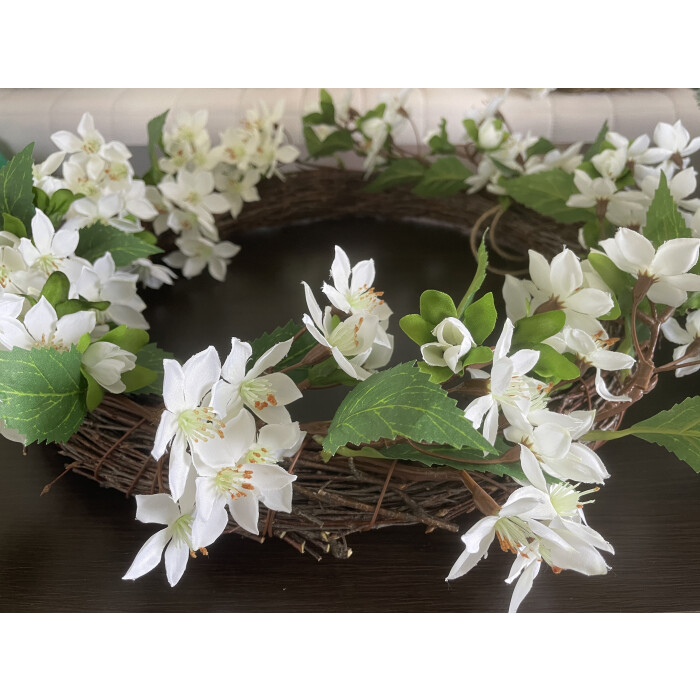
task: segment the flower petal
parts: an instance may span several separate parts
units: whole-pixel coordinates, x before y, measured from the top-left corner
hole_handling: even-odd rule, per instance
[[[189,548],[188,544],[181,540],[178,541],[172,540],[165,551],[165,563],[167,579],[171,587],[176,585],[184,573],[189,557]]]
[[[155,523],[168,525],[174,522],[180,515],[180,510],[169,494],[161,493],[152,495],[136,495],[136,500],[137,506],[136,519],[144,523]]]
[[[168,527],[157,532],[148,539],[138,552],[130,568],[122,578],[128,580],[133,580],[147,573],[156,567],[160,563],[164,547],[170,539],[172,534],[171,529]]]

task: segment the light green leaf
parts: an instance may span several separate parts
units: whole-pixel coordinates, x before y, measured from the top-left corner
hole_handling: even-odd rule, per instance
[[[152,385],[158,381],[159,377],[158,371],[136,364],[133,369],[121,375],[121,379],[125,385],[125,393],[133,393],[148,387]]]
[[[402,158],[393,161],[375,178],[364,188],[366,192],[374,193],[395,187],[416,184],[426,172],[426,167],[417,160],[412,158]]]
[[[31,221],[35,213],[33,185],[33,164],[32,153],[34,144],[32,142],[24,149],[5,164],[0,170],[0,213],[8,213],[21,221],[27,231],[31,231]]]
[[[0,353],[0,416],[8,427],[16,429],[26,437],[26,444],[37,442],[65,442],[79,429],[86,412],[86,384],[81,372],[81,353],[74,347],[64,353],[52,348],[40,347],[27,350],[16,347],[10,351]]]
[[[451,297],[444,293],[437,290],[426,290],[421,295],[419,304],[420,314],[433,328],[446,318],[451,317],[457,317],[457,310]]]
[[[414,194],[424,197],[443,197],[450,196],[467,189],[466,180],[472,173],[456,156],[446,156],[433,162],[423,176],[422,180],[411,190]]]
[[[375,374],[353,389],[341,404],[336,413],[323,444],[324,449],[333,454],[340,447],[349,443],[360,445],[384,438],[392,439],[400,435],[418,442],[446,444],[456,447],[466,447],[493,452],[492,447],[464,416],[463,412],[441,387],[431,382],[429,378],[411,363],[405,363]]]
[[[148,141],[148,150],[151,167],[148,172],[144,175],[143,180],[150,185],[157,185],[162,179],[164,175],[158,164],[158,147],[164,152],[163,139],[163,129],[169,110],[166,111],[150,120],[147,125]]]
[[[418,370],[430,376],[430,381],[436,384],[440,384],[451,378],[454,374],[451,369],[445,366],[443,367],[432,366],[423,361],[417,362]]]
[[[67,189],[59,189],[52,194],[46,208],[44,210],[55,228],[59,227],[63,218],[74,201],[83,197],[83,195],[75,194],[71,191]]]
[[[326,387],[338,384],[350,386],[356,386],[359,382],[355,379],[349,376],[344,370],[340,369],[336,361],[331,357],[318,364],[311,366],[308,370],[307,378],[313,387]]]
[[[497,319],[497,313],[494,302],[493,293],[489,292],[476,301],[469,305],[464,312],[462,318],[464,324],[470,332],[477,345],[482,344],[492,332],[495,326]]]
[[[465,367],[474,364],[485,364],[490,363],[493,359],[493,352],[490,347],[482,346],[478,346],[471,349],[463,359],[462,362]]]
[[[399,326],[409,338],[419,345],[423,345],[431,342],[435,342],[435,337],[432,332],[434,325],[430,323],[417,314],[410,314],[401,318],[399,322]]]
[[[670,410],[662,411],[650,418],[621,431],[591,431],[582,439],[591,440],[610,440],[632,435],[651,443],[655,443],[662,446],[679,458],[689,464],[696,473],[700,473],[700,396],[693,396],[674,406]]]
[[[537,142],[528,148],[526,155],[526,159],[528,159],[534,155],[543,155],[551,151],[555,148],[552,142],[545,138],[539,138]]]
[[[670,192],[665,175],[662,171],[659,184],[647,213],[645,226],[642,231],[643,235],[658,248],[663,242],[682,237],[692,237],[692,232],[688,228]]]
[[[109,251],[117,267],[123,267],[128,265],[138,258],[146,258],[152,255],[163,252],[161,248],[150,244],[135,235],[124,232],[114,227],[99,222],[80,230],[80,239],[75,254],[93,262]]]
[[[555,169],[504,180],[500,183],[512,198],[521,204],[561,223],[581,223],[596,218],[590,210],[568,207],[566,203],[571,195],[576,194],[578,190],[574,183],[574,175],[559,169]]]
[[[438,133],[431,137],[428,143],[431,149],[431,154],[449,155],[455,153],[455,147],[449,140],[446,129],[446,119],[442,117],[440,124]]]
[[[463,313],[465,309],[471,302],[475,294],[481,287],[485,279],[488,265],[488,253],[486,247],[486,238],[489,232],[486,232],[482,238],[477,254],[477,269],[473,278],[466,292],[457,309],[458,318]]]
[[[145,330],[129,328],[125,325],[121,325],[109,331],[98,340],[112,343],[129,352],[136,354],[149,342],[149,335]]]
[[[550,381],[570,380],[578,378],[581,375],[578,366],[550,346],[545,344],[536,343],[527,346],[540,352],[540,356],[538,361],[533,370],[536,374]]]
[[[86,401],[86,405],[87,411],[92,412],[101,402],[104,396],[105,392],[104,388],[89,374],[83,366],[82,372],[87,382]]]
[[[4,213],[2,216],[2,230],[11,233],[20,238],[27,237],[27,232],[24,224],[20,219],[8,213]]]

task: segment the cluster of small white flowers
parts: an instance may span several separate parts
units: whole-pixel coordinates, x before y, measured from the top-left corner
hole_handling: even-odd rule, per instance
[[[262,355],[247,372],[246,365],[252,354],[251,345],[232,337],[232,349],[223,366],[213,346],[193,356],[182,366],[174,360],[165,360],[163,391],[165,407],[155,438],[153,457],[159,461],[170,449],[168,477],[170,493],[137,497],[137,520],[166,525],[143,545],[124,578],[135,579],[157,567],[165,549],[165,564],[168,581],[173,586],[181,579],[189,557],[199,550],[203,551],[223,533],[230,517],[248,532],[258,534],[259,502],[274,510],[291,512],[292,482],[296,479],[277,463],[299,450],[305,435],[284,407],[301,396],[294,382],[283,373],[265,373],[286,357],[293,339],[275,345]],[[257,431],[255,416],[267,424]]]
[[[66,225],[56,231],[48,217],[38,208],[31,222],[30,236],[21,239],[8,232],[0,232],[0,352],[16,348],[48,347],[64,351],[78,344],[85,333],[90,336],[90,344],[82,357],[84,369],[107,391],[118,393],[126,390],[120,376],[135,367],[135,356],[113,344],[99,340],[109,329],[108,323],[124,324],[131,328],[144,329],[149,327],[142,313],[146,305],[136,291],[137,275],[116,270],[111,254],[107,253],[92,264],[74,253],[80,237],[76,228]],[[89,309],[64,314],[59,318],[56,310],[40,292],[50,275],[56,271],[64,273],[69,283],[67,299],[110,303],[105,310]],[[39,299],[33,306],[28,297]],[[24,442],[23,435],[12,438]]]
[[[700,149],[700,137],[691,140],[688,132],[679,120],[672,125],[662,122],[654,128],[653,143],[647,134],[630,140],[616,132],[608,132],[604,140],[613,148],[606,148],[590,159],[597,173],[595,177],[579,169],[575,170],[574,182],[579,192],[571,196],[567,202],[570,207],[585,208],[595,207],[597,213],[603,214],[613,225],[632,228],[638,228],[644,225],[647,211],[659,184],[661,173],[665,174],[673,198],[694,235],[700,237],[700,198],[691,198],[697,187],[696,170],[689,165],[691,155]],[[629,172],[632,176],[636,187],[625,185],[622,181]]]
[[[310,315],[304,314],[303,321],[308,331],[320,345],[328,349],[340,368],[353,379],[363,380],[388,363],[393,352],[394,338],[387,331],[389,318],[392,311],[382,298],[383,293],[374,289],[375,266],[372,259],[359,262],[352,269],[347,254],[337,245],[331,271],[334,286],[324,282],[322,290],[331,304],[322,312],[308,284],[303,282]],[[338,312],[346,317],[341,318]]]
[[[224,280],[227,263],[240,249],[230,242],[220,242],[215,216],[229,212],[234,219],[240,214],[244,203],[259,201],[257,185],[263,178],[282,177],[279,165],[292,163],[299,155],[298,149],[286,142],[284,130],[280,123],[284,104],[279,102],[271,112],[263,105],[260,110],[249,110],[242,126],[230,128],[220,135],[220,144],[213,147],[207,128],[208,113],[205,109],[192,114],[182,113],[168,120],[163,132],[164,157],[159,160],[159,166],[166,175],[157,186],[147,188],[147,195],[159,213],[153,224],[157,235],[168,229],[179,235],[176,242],[178,250],[164,257],[165,263],[182,270],[183,277],[189,278],[199,275],[206,266],[214,279]]]

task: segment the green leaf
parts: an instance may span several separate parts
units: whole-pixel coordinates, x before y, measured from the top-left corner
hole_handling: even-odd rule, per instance
[[[456,156],[446,156],[433,162],[423,176],[421,180],[412,190],[414,194],[424,197],[444,197],[453,195],[467,188],[466,180],[472,173]]]
[[[148,172],[144,175],[143,180],[150,185],[157,185],[162,179],[164,175],[158,164],[158,155],[157,148],[164,152],[163,140],[162,136],[164,126],[169,110],[166,111],[150,120],[147,125],[148,139],[148,150],[151,167]]]
[[[81,353],[74,347],[64,353],[52,348],[40,347],[27,350],[16,347],[10,351],[0,353],[0,416],[9,428],[14,428],[26,437],[26,444],[37,442],[65,442],[78,430],[86,412],[86,386],[81,371]]]
[[[430,381],[436,384],[440,384],[451,378],[454,374],[450,368],[446,367],[438,367],[430,365],[423,361],[417,362],[418,370],[430,376]]]
[[[700,473],[700,396],[693,396],[676,405],[669,410],[663,411],[622,431],[593,431],[594,439],[603,439],[607,440],[630,435],[634,435],[639,438],[662,446],[679,458],[689,464],[696,473]]]
[[[587,257],[591,265],[597,273],[614,294],[622,314],[626,315],[630,313],[633,301],[632,291],[637,280],[630,274],[621,270],[605,255],[596,251],[591,251]]]
[[[42,288],[40,296],[44,296],[54,308],[67,300],[70,289],[70,282],[68,278],[63,272],[55,271],[50,275]]]
[[[45,212],[49,205],[50,201],[49,196],[42,190],[38,188],[34,187],[32,189],[34,198],[34,202],[35,208],[38,208]]]
[[[409,338],[419,345],[423,345],[435,341],[435,337],[432,332],[434,325],[430,323],[417,314],[410,314],[401,318],[399,322],[399,326]]]
[[[511,346],[515,348],[529,347],[532,343],[539,343],[555,335],[563,329],[566,321],[565,311],[557,310],[550,311],[519,319],[515,324]]]
[[[131,392],[133,394],[151,394],[162,395],[163,369],[163,359],[172,359],[172,354],[159,348],[155,343],[149,343],[140,350],[137,354],[136,365],[155,371],[156,378],[148,385]]]
[[[606,148],[606,137],[609,129],[608,126],[607,121],[605,121],[592,145],[589,147],[584,155],[584,161],[590,161],[592,157],[596,155]]]
[[[570,196],[577,193],[578,189],[574,183],[574,175],[558,169],[540,172],[505,180],[500,183],[511,197],[521,204],[561,223],[579,223],[596,218],[590,210],[568,207],[566,203]]]
[[[18,218],[8,213],[4,213],[2,216],[2,230],[11,233],[20,238],[27,237],[26,229],[22,221]]]
[[[466,292],[457,309],[458,318],[463,313],[465,309],[471,302],[475,294],[481,287],[485,279],[488,265],[488,255],[486,247],[486,241],[487,231],[482,238],[477,254],[477,269],[473,278]]]
[[[692,233],[688,228],[670,192],[665,175],[662,171],[660,178],[660,182],[646,216],[646,223],[642,231],[643,235],[658,248],[663,242],[683,237],[692,237]]]
[[[545,138],[539,138],[537,142],[528,148],[526,154],[526,159],[528,159],[532,156],[537,155],[543,155],[548,153],[556,148],[552,142]]]
[[[395,187],[416,184],[426,172],[426,167],[417,160],[412,158],[401,158],[391,162],[389,166],[386,168],[364,188],[366,192],[374,193]]]
[[[428,377],[411,363],[404,363],[385,371],[374,374],[351,391],[338,408],[323,444],[324,449],[333,454],[342,446],[349,443],[360,445],[384,438],[392,439],[400,435],[416,441],[445,444],[455,447],[468,447],[493,453],[493,448],[464,416],[463,412],[441,387],[431,382]]]
[[[687,301],[676,310],[675,315],[679,316],[683,316],[689,311],[694,310],[700,308],[700,291],[690,295]]]
[[[157,241],[157,237],[153,233],[143,230],[145,231],[140,231],[133,233],[133,236],[148,244],[155,245]]]
[[[83,195],[75,194],[71,191],[67,189],[59,189],[52,194],[50,198],[47,206],[44,210],[51,221],[54,228],[58,228],[65,215],[73,202],[83,197]]]
[[[110,302],[105,301],[95,302],[90,302],[81,297],[78,299],[71,299],[58,303],[55,307],[56,312],[59,319],[66,315],[80,311],[93,309],[103,311],[110,307]]]
[[[335,124],[335,111],[332,97],[328,91],[324,89],[320,89],[320,103],[321,113],[326,123],[330,125]]]
[[[33,164],[32,153],[34,144],[32,142],[24,149],[5,164],[0,170],[0,213],[8,213],[21,221],[27,231],[31,231],[31,221],[35,213],[33,185]]]
[[[120,325],[104,334],[99,340],[100,341],[112,343],[129,352],[136,354],[149,342],[149,335],[145,330],[129,328],[125,325]]]
[[[89,412],[94,411],[96,407],[100,404],[104,396],[105,392],[104,388],[83,368],[82,372],[87,382],[86,401],[86,407]]]
[[[163,252],[161,248],[150,244],[133,235],[122,231],[114,227],[99,222],[80,230],[80,238],[75,254],[93,262],[110,251],[116,267],[123,267],[128,265],[138,258],[146,258],[152,255]]]
[[[133,393],[148,387],[158,381],[159,377],[158,371],[136,364],[133,369],[121,375],[121,379],[125,385],[125,393]]]
[[[442,117],[440,124],[438,133],[431,137],[428,143],[431,149],[431,154],[449,155],[455,153],[455,146],[450,143],[446,128],[446,119]]]
[[[426,290],[421,294],[420,301],[420,314],[433,328],[446,318],[451,317],[457,317],[457,310],[451,297],[445,293],[435,290]]]
[[[580,372],[579,367],[549,345],[538,343],[527,346],[540,352],[539,360],[533,369],[535,373],[545,379],[555,382],[561,380],[572,380],[580,377]]]
[[[497,314],[492,293],[488,292],[478,300],[467,307],[464,312],[462,318],[464,324],[470,332],[477,345],[482,344],[492,332],[495,326],[497,319]]]
[[[478,346],[471,349],[463,359],[462,362],[465,367],[474,364],[485,364],[490,363],[493,359],[493,352],[490,347],[482,346]]]
[[[322,142],[318,137],[311,126],[306,126],[304,129],[304,135],[309,153],[312,158],[319,158],[331,155],[335,152],[353,150],[356,145],[349,130],[338,130],[330,133]]]
[[[338,384],[350,386],[355,386],[360,382],[349,376],[344,370],[340,369],[336,361],[331,357],[316,365],[309,368],[307,377],[311,385],[315,387],[332,386]]]

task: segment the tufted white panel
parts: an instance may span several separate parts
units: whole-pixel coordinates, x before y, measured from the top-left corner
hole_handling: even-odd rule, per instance
[[[107,139],[117,139],[133,147],[147,144],[146,123],[165,109],[192,111],[203,107],[209,110],[209,128],[213,136],[241,120],[246,109],[261,101],[271,105],[281,98],[285,101],[285,124],[294,143],[302,143],[301,116],[318,98],[317,88],[249,89],[150,89],[136,88],[114,89],[0,89],[0,141],[5,151],[15,152],[34,139],[36,160],[41,160],[55,149],[49,139],[50,134],[60,129],[74,131],[83,112],[92,112],[98,128]],[[570,93],[555,91],[542,98],[532,97],[524,90],[512,90],[501,110],[513,131],[544,136],[558,144],[593,140],[599,127],[607,120],[610,128],[631,137],[650,132],[658,121],[672,122],[680,118],[693,136],[700,134],[700,113],[693,90],[685,89],[632,89],[601,92]],[[423,88],[411,91],[407,103],[420,135],[437,126],[441,117],[448,119],[448,130],[454,139],[460,139],[463,133],[461,122],[468,109],[481,106],[503,92],[495,89]],[[353,89],[353,104],[362,110],[399,91],[394,89]],[[410,146],[417,140],[411,129],[406,129],[398,136],[403,145]],[[330,89],[334,96],[343,96],[345,89]]]

